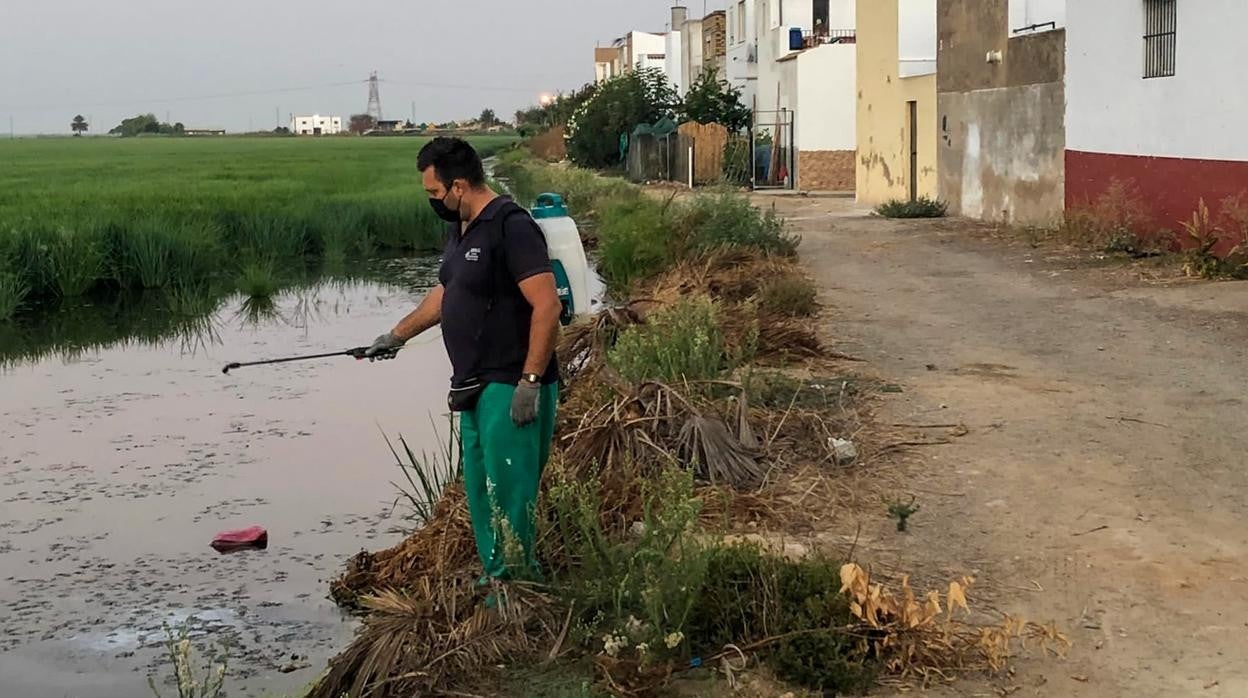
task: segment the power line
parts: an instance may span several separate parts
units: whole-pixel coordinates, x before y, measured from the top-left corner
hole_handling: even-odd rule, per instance
[[[259,96],[349,86],[363,85],[367,80],[355,80],[355,81],[331,83],[307,86],[231,92],[206,95],[177,97],[154,99],[132,99],[124,101],[91,103],[13,107],[12,111],[49,110],[58,109],[73,109],[81,107],[107,108],[112,107],[125,107],[136,104],[192,102],[248,96]]]
[[[468,83],[454,84],[411,81],[404,81],[381,78],[380,81],[397,85],[437,89],[467,90],[474,91],[491,91],[525,93],[531,94],[541,92],[544,88],[493,86]]]

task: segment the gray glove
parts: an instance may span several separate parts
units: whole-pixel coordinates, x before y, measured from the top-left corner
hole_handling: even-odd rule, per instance
[[[371,361],[392,359],[397,355],[397,351],[406,343],[391,332],[387,332],[377,338],[369,348],[365,351],[365,356]]]
[[[517,386],[514,392],[510,410],[510,415],[513,422],[517,427],[524,427],[536,421],[541,395],[541,385],[522,380]]]

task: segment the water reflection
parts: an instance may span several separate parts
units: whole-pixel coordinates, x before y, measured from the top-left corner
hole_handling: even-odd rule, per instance
[[[292,280],[280,293],[268,298],[243,298],[228,285],[208,285],[122,294],[110,297],[50,304],[0,325],[0,372],[53,357],[70,362],[104,349],[134,347],[175,348],[184,354],[196,354],[221,343],[221,309],[239,305],[231,320],[243,327],[261,327],[277,323],[303,328],[341,310],[341,298],[365,286],[379,283],[413,292],[428,287],[437,272],[436,258],[389,258],[288,275]]]

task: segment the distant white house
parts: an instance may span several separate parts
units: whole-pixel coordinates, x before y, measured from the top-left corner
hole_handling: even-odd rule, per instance
[[[298,116],[292,117],[290,129],[294,135],[333,135],[342,132],[342,117],[332,116],[310,115],[312,116]]]

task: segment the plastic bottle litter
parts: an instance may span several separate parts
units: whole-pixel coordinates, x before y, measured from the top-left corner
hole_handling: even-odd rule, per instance
[[[834,458],[837,465],[846,465],[851,463],[857,459],[858,455],[857,449],[853,442],[847,439],[834,438],[829,439],[834,455]]]

